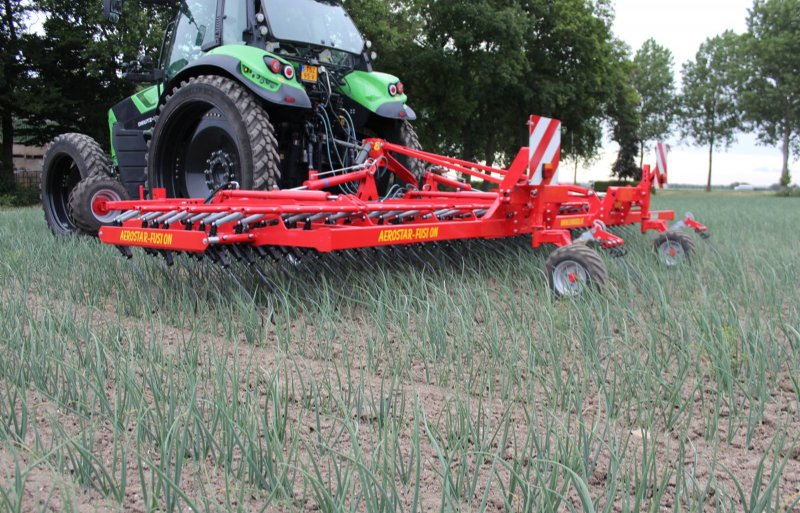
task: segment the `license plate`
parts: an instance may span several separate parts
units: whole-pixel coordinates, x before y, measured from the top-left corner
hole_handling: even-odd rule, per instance
[[[316,83],[318,80],[318,66],[302,65],[301,68],[301,81],[306,82]]]

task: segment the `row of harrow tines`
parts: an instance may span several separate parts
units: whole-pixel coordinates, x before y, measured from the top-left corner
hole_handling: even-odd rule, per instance
[[[115,246],[130,259],[136,246],[172,265],[180,255],[212,263],[233,276],[232,269],[243,269],[234,280],[248,290],[257,282],[274,291],[281,289],[279,277],[298,274],[338,276],[350,270],[379,269],[408,264],[434,269],[444,264],[467,265],[485,252],[504,254],[518,247],[557,246],[547,262],[546,271],[558,295],[576,295],[588,285],[602,286],[607,279],[607,269],[595,249],[620,249],[625,241],[608,231],[607,226],[640,225],[642,233],[653,231],[667,234],[674,212],[650,210],[650,192],[659,174],[646,169],[640,186],[612,188],[606,196],[578,186],[556,184],[559,152],[545,159],[554,137],[522,149],[507,170],[428,153],[374,139],[365,140],[354,166],[322,174],[312,173],[302,187],[293,190],[241,191],[235,183],[204,200],[165,198],[165,190],[151,190],[151,199],[98,203],[91,208],[115,221],[99,231],[101,241]],[[398,158],[419,160],[427,165],[423,177],[415,176]],[[392,173],[390,192],[379,195],[377,175]],[[689,218],[678,224],[704,233],[706,228]],[[486,184],[489,192],[472,188],[475,182]],[[572,238],[573,230],[583,231],[577,241]]]

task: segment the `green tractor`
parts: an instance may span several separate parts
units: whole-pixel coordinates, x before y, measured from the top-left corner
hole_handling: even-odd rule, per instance
[[[128,65],[124,75],[131,81],[149,85],[110,109],[111,157],[88,135],[64,134],[53,141],[46,154],[42,182],[42,198],[46,221],[54,234],[93,233],[112,220],[93,211],[92,206],[100,199],[111,200],[139,197],[141,191],[163,188],[170,197],[203,198],[234,183],[246,190],[300,187],[310,174],[347,168],[356,161],[361,139],[375,137],[418,149],[419,143],[411,123],[417,116],[407,104],[403,83],[396,77],[372,70],[375,54],[341,4],[335,0],[139,0],[148,3],[174,6],[178,13],[165,32],[159,61],[144,57]],[[122,13],[122,0],[103,0],[106,19],[117,23]],[[395,194],[398,188],[387,173],[379,183],[383,195]],[[415,162],[404,162],[408,168],[417,173]]]

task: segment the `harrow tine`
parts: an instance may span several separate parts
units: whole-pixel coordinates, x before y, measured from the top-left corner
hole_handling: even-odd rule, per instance
[[[417,262],[421,265],[424,270],[426,269],[432,272],[434,271],[434,267],[424,258],[422,256],[419,252],[417,247],[413,246],[409,246],[408,249],[409,253],[413,258]]]
[[[708,234],[701,234],[701,238],[715,254],[715,255],[721,259],[722,255],[715,245],[711,242],[710,237]]]
[[[457,268],[463,269],[465,265],[465,253],[457,248],[454,243],[450,242],[444,243],[446,251],[449,251],[451,254],[452,261],[454,261]]]
[[[276,268],[287,279],[290,284],[296,285],[304,296],[308,297],[312,297],[310,291],[302,282],[298,277],[298,270],[302,273],[301,260],[296,252],[292,251],[292,248],[276,247],[268,247],[266,251],[268,256],[275,264]]]
[[[428,257],[429,257],[430,261],[437,262],[436,268],[441,270],[441,264],[444,262],[450,262],[449,256],[447,256],[441,248],[439,243],[432,243],[429,245],[426,244],[424,250]]]
[[[435,246],[438,252],[452,265],[456,267],[459,265],[458,261],[453,258],[449,253],[449,248],[442,243],[435,243]]]
[[[337,274],[337,270],[330,266],[329,262],[327,262],[324,255],[315,251],[312,255],[312,259],[317,263],[327,272],[332,276],[334,276]]]

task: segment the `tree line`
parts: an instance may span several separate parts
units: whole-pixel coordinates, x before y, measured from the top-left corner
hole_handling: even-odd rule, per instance
[[[781,187],[787,187],[791,184],[790,161],[800,155],[800,0],[755,0],[747,18],[747,30],[743,35],[729,31],[707,39],[700,47],[694,59],[682,66],[682,90],[677,94],[672,71],[673,61],[669,50],[649,39],[637,53],[634,59],[636,66],[635,85],[640,94],[642,122],[640,131],[642,147],[651,141],[667,137],[676,132],[698,146],[705,146],[709,153],[707,190],[711,190],[714,151],[728,148],[742,132],[755,133],[762,144],[779,147],[782,153]]]
[[[595,159],[602,147],[605,129],[620,148],[611,172],[621,178],[637,178],[645,150],[655,141],[676,133],[713,151],[731,145],[737,132],[749,129],[757,133],[764,144],[780,145],[785,155],[782,182],[788,185],[790,156],[800,154],[800,0],[755,0],[744,35],[729,32],[706,41],[695,59],[683,66],[683,90],[676,88],[671,51],[649,40],[635,53],[613,34],[614,4],[609,0],[344,0],[344,4],[378,53],[377,68],[401,77],[419,114],[418,129],[424,146],[430,150],[497,165],[507,164],[527,138],[526,122],[530,112],[563,120],[564,158],[574,163]],[[43,144],[60,132],[81,131],[108,145],[107,108],[136,91],[136,86],[120,78],[123,65],[141,55],[157,56],[170,11],[128,0],[122,24],[113,27],[102,20],[101,0],[0,0],[0,108],[3,148],[0,158],[6,179],[10,177],[11,143],[14,139]]]

